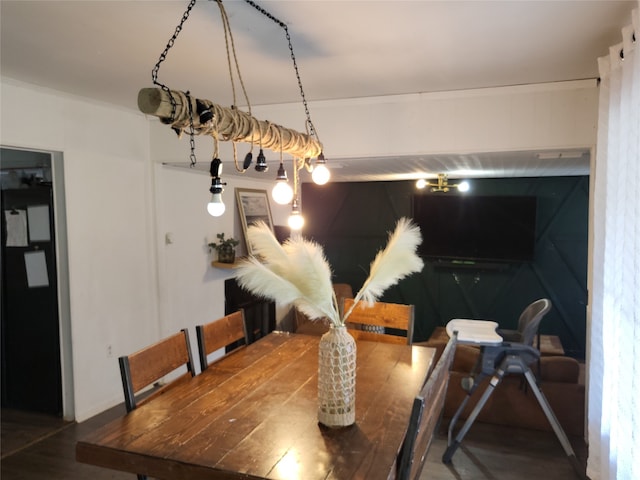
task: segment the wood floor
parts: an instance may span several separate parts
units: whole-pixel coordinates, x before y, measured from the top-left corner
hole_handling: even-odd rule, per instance
[[[468,433],[463,443],[454,456],[451,465],[445,465],[440,461],[447,442],[445,433],[440,434],[433,443],[420,480],[539,480],[570,480],[577,478],[560,444],[553,433],[502,427],[476,423]],[[75,461],[75,444],[78,439],[104,423],[124,413],[124,406],[118,406],[80,424],[65,422],[59,419],[13,411],[2,411],[2,424],[0,449],[2,456],[0,478],[4,480],[104,480],[135,480],[135,475],[81,464]],[[572,445],[580,462],[585,464],[586,450],[583,440],[571,437]]]
[[[515,428],[502,427],[476,422],[469,431],[453,457],[450,465],[443,464],[441,460],[447,446],[446,429],[432,443],[420,480],[570,480],[582,478],[577,474],[554,433]],[[571,444],[583,472],[585,471],[587,451],[585,443],[581,438],[569,437]]]

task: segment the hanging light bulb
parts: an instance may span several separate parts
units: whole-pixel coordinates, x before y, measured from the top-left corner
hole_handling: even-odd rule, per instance
[[[424,189],[426,187],[427,183],[428,182],[424,179],[418,179],[416,182],[416,188],[420,189]]]
[[[226,208],[224,203],[222,199],[221,193],[213,193],[211,200],[207,205],[207,210],[210,215],[216,217],[220,216],[224,214]]]
[[[317,159],[316,164],[313,170],[312,175],[313,182],[319,185],[325,185],[329,180],[331,175],[329,170],[326,166],[326,160],[322,152],[321,152]]]
[[[286,171],[282,162],[281,162],[278,170],[276,179],[276,183],[272,190],[272,197],[277,204],[285,205],[291,202],[293,198],[293,190],[289,184],[287,176]]]
[[[470,185],[467,181],[463,181],[457,185],[458,190],[461,192],[466,192],[470,190]]]
[[[221,182],[220,176],[222,169],[222,163],[220,159],[214,158],[211,163],[210,170],[212,180],[210,190],[212,196],[210,201],[207,206],[207,210],[209,214],[215,217],[221,216],[225,211],[225,205],[222,199],[223,185],[226,185]]]
[[[272,190],[272,197],[277,204],[284,205],[290,203],[293,197],[293,191],[289,185],[285,181],[279,180],[276,184]]]
[[[304,218],[301,214],[298,204],[297,199],[294,199],[292,205],[292,211],[288,219],[288,224],[290,228],[295,231],[301,230],[304,224]]]

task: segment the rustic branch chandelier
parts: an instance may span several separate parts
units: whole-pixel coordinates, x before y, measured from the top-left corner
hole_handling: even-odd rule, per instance
[[[143,113],[157,116],[163,123],[168,124],[180,137],[186,131],[190,138],[190,160],[192,168],[196,163],[194,135],[210,135],[214,142],[213,157],[210,168],[211,178],[210,192],[212,196],[207,208],[212,216],[222,215],[225,210],[222,195],[224,184],[221,180],[222,163],[219,157],[219,141],[232,141],[235,168],[240,173],[246,172],[253,160],[253,146],[260,146],[255,168],[257,172],[267,172],[268,168],[263,149],[269,149],[280,152],[280,164],[273,193],[274,201],[281,204],[292,203],[292,212],[289,223],[292,229],[300,228],[304,222],[300,213],[298,193],[299,171],[303,168],[311,172],[313,181],[318,184],[326,183],[330,176],[323,153],[323,148],[311,118],[298,69],[287,25],[278,19],[251,0],[244,1],[284,29],[306,116],[304,133],[253,117],[251,113],[251,105],[241,76],[228,17],[221,0],[213,0],[219,8],[224,29],[226,50],[233,95],[233,106],[225,107],[206,99],[195,98],[187,91],[173,90],[158,80],[159,69],[175,42],[197,1],[190,1],[179,23],[152,71],[152,82],[157,87],[141,89],[138,96],[138,107]],[[240,111],[236,104],[236,91],[234,79],[234,66],[247,106],[247,112]],[[293,156],[293,189],[289,186],[283,159],[283,152]],[[251,143],[251,151],[247,153],[241,166],[238,160],[236,145],[239,141]]]

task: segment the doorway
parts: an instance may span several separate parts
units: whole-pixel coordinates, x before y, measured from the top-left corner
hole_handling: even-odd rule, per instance
[[[2,408],[44,413],[59,417],[70,416],[64,401],[63,377],[69,368],[63,361],[61,338],[67,333],[68,303],[60,300],[60,271],[66,272],[66,263],[59,269],[57,216],[53,176],[53,153],[1,148],[1,166],[2,222],[0,256],[2,282],[1,293],[1,328]]]

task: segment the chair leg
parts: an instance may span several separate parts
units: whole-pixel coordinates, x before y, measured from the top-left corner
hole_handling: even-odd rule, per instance
[[[476,374],[472,371],[472,376],[463,378],[462,381],[462,387],[467,393],[467,394],[451,419],[448,428],[448,435],[447,444],[448,446],[452,444],[453,431],[463,411],[472,395],[477,389],[481,382],[486,376],[486,375],[482,373]],[[468,385],[469,380],[471,380],[471,385]]]
[[[569,441],[565,433],[554,414],[544,395],[538,386],[535,377],[525,361],[518,355],[507,355],[496,371],[485,391],[453,442],[449,440],[449,444],[442,458],[443,463],[449,464],[454,454],[488,399],[495,389],[499,385],[507,371],[514,373],[518,372],[523,374],[554,431],[577,475],[583,480],[589,480],[577,459]],[[451,421],[456,420],[469,397],[467,396]],[[451,435],[452,425],[450,425],[449,435]]]
[[[486,389],[461,429],[456,436],[455,440],[449,444],[442,458],[443,463],[447,464],[451,463],[452,458],[463,439],[484,406],[488,399],[502,379],[505,373],[504,369],[501,367],[497,369],[495,374],[491,379]],[[468,395],[463,402],[462,408],[470,396]],[[460,414],[456,411],[456,415]]]
[[[538,387],[534,376],[530,369],[527,369],[524,374],[530,386],[555,433],[576,473],[581,479],[588,479],[586,475],[577,459],[569,441],[565,433],[542,392]]]

